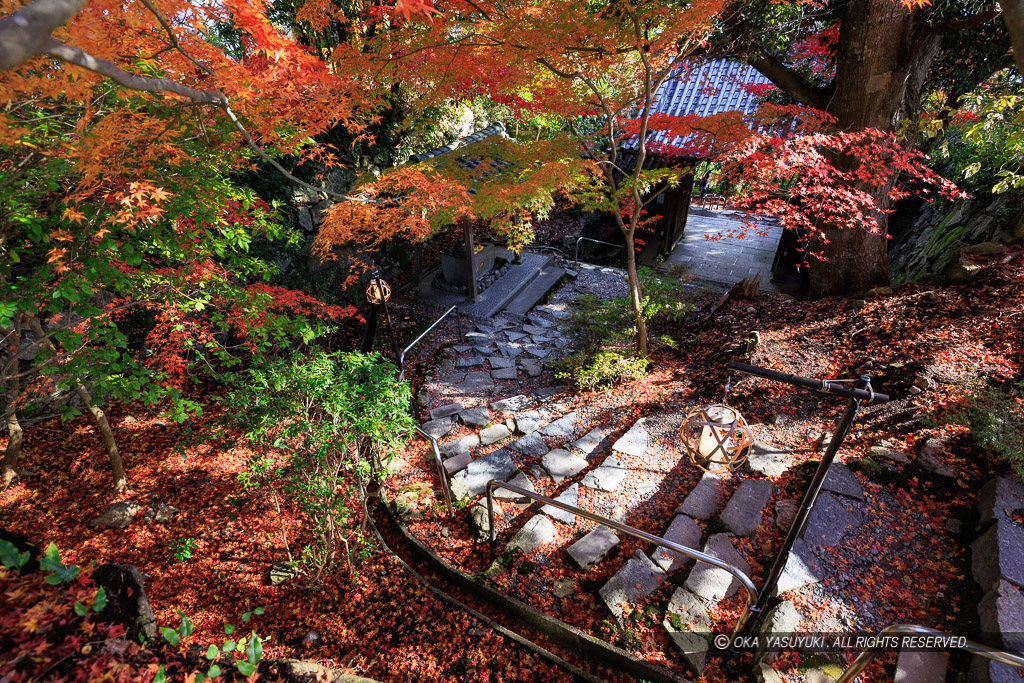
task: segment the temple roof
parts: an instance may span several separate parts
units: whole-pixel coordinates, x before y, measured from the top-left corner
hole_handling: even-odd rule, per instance
[[[501,122],[496,122],[486,127],[467,136],[457,139],[452,142],[429,151],[411,155],[409,161],[412,163],[419,163],[451,152],[461,147],[475,143],[494,136],[507,138],[506,130],[504,126]]]

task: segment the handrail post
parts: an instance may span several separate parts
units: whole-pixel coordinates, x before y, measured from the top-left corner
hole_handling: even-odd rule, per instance
[[[454,512],[447,480],[446,474],[437,444],[436,438],[422,430],[417,424],[413,429],[428,440],[433,451],[437,467],[442,490],[450,518],[454,519]]]
[[[577,507],[536,493],[510,483],[497,480],[489,480],[485,489],[487,500],[489,531],[489,537],[492,544],[496,539],[496,532],[494,516],[494,489],[501,488],[569,512],[653,544],[657,545],[695,560],[710,564],[729,573],[737,579],[746,591],[747,604],[734,629],[733,635],[737,636],[748,621],[752,613],[756,613],[756,607],[759,597],[759,592],[750,577],[734,566],[718,558],[654,535],[623,523],[588,512]]]

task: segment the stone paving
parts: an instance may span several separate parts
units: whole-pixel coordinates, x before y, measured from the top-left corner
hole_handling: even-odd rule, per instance
[[[760,275],[760,286],[762,291],[782,291],[771,280],[771,269],[782,228],[767,223],[759,224],[759,229],[767,234],[761,235],[749,230],[742,239],[732,236],[743,230],[743,222],[738,217],[724,215],[709,217],[691,213],[688,217],[684,234],[673,251],[658,268],[665,271],[672,267],[683,268],[692,273],[698,281],[727,289],[742,279]]]
[[[581,509],[628,524],[643,525],[651,519],[665,520],[661,529],[642,529],[675,543],[725,560],[749,576],[756,551],[750,540],[758,530],[774,524],[784,533],[796,512],[797,499],[771,482],[798,462],[788,453],[758,442],[744,471],[722,476],[698,472],[680,452],[675,436],[687,407],[668,404],[652,416],[627,419],[574,405],[551,375],[550,363],[573,350],[573,342],[561,327],[568,314],[562,305],[539,306],[525,318],[506,316],[478,322],[465,343],[451,347],[419,394],[421,405],[435,405],[424,428],[439,438],[453,499],[468,505],[462,512],[479,540],[489,532],[484,491],[489,480],[503,481]],[[541,580],[538,573],[510,572],[497,560],[485,574],[501,588],[524,599],[547,592],[567,602],[588,589],[612,618],[622,623],[633,607],[661,589],[672,595],[662,624],[680,656],[698,675],[705,664],[713,630],[732,627],[712,620],[718,603],[743,589],[728,572],[657,545],[641,550],[632,537],[552,505],[542,505],[521,494],[498,488],[495,497],[496,529],[506,557],[514,552],[529,557],[532,564],[580,570],[594,588],[584,588],[565,575]],[[825,481],[824,490],[804,532],[789,557],[776,596],[808,586],[845,569],[835,566],[832,548],[861,524],[870,501],[854,474],[836,462]],[[1001,587],[1009,570],[996,565],[977,568],[975,573],[993,586],[994,601],[1018,599],[1020,589]],[[796,631],[803,614],[789,599],[782,601],[774,614]],[[992,499],[1008,495],[993,485]],[[770,652],[761,660],[770,668]],[[1001,533],[997,523],[988,536]],[[665,510],[651,516],[649,509]]]

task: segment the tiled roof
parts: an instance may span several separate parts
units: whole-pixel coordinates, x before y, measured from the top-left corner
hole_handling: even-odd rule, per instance
[[[682,116],[687,115],[708,116],[730,111],[738,111],[746,115],[753,114],[757,106],[756,96],[749,90],[750,86],[770,85],[770,81],[753,67],[738,61],[727,59],[691,60],[677,74],[669,77],[657,91],[651,115]],[[667,139],[664,132],[654,132],[647,139],[650,144],[679,144],[684,141],[677,139]],[[622,146],[626,149],[636,149],[636,141],[630,141]]]
[[[451,152],[459,148],[494,136],[503,137],[508,137],[505,131],[504,124],[497,122],[487,127],[475,132],[472,134],[458,139],[448,144],[429,151],[411,155],[409,161],[412,163],[417,163],[431,159]]]

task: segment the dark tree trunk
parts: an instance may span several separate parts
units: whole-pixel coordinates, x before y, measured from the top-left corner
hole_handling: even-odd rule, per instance
[[[920,12],[910,12],[891,0],[853,0],[848,6],[843,21],[837,55],[836,75],[824,110],[836,118],[836,127],[843,132],[854,132],[871,128],[895,133],[907,97],[917,100],[919,93],[910,93],[907,86],[920,88],[920,80],[910,76],[926,70],[935,53],[931,40],[921,36]],[[873,226],[850,230],[824,224],[822,228],[827,245],[820,238],[810,248],[823,254],[826,260],[810,259],[811,297],[821,297],[851,294],[889,283],[889,275],[887,259],[889,186],[872,189],[878,209]],[[839,167],[856,168],[857,159],[837,159]]]

